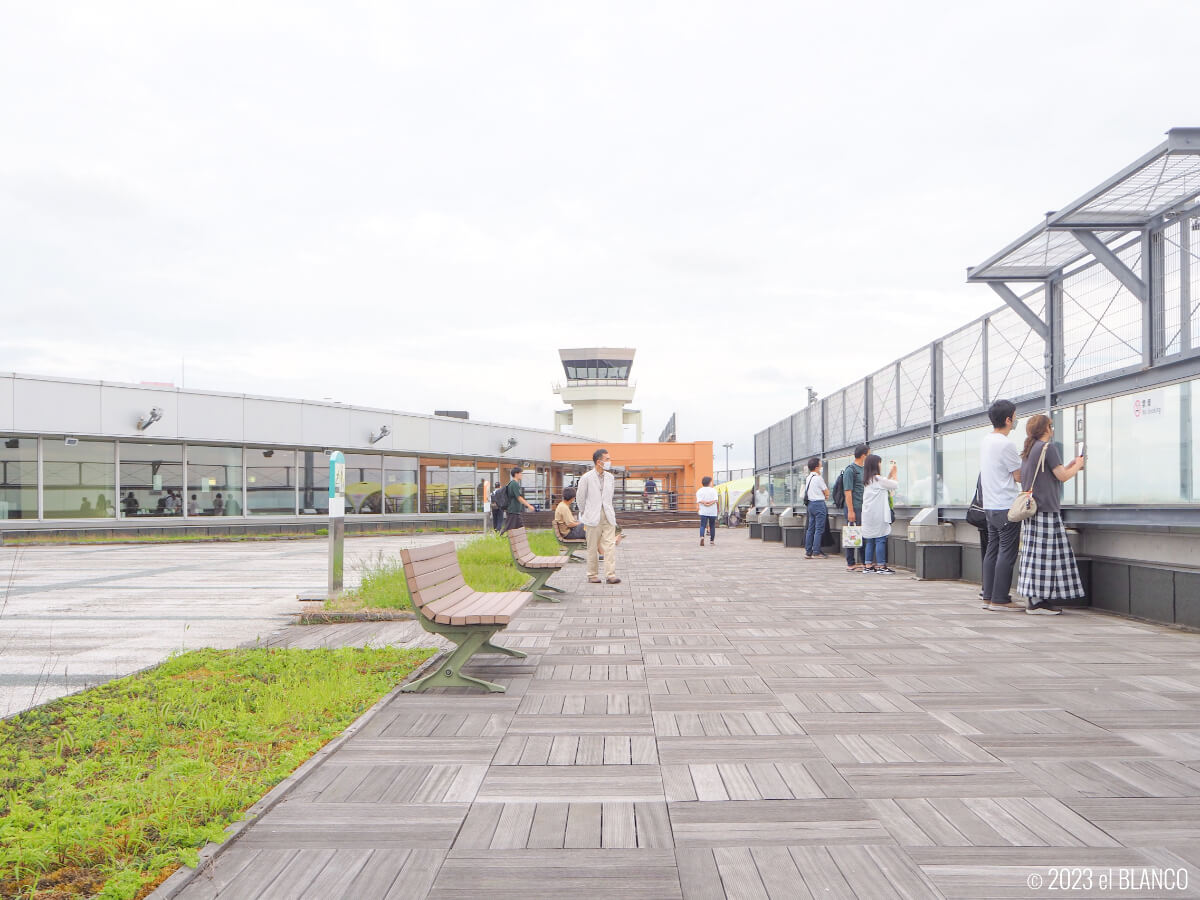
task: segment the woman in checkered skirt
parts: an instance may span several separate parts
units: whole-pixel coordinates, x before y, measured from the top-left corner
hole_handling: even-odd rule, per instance
[[[1085,467],[1082,455],[1064,466],[1058,446],[1053,442],[1054,425],[1047,415],[1039,414],[1031,417],[1026,426],[1027,436],[1022,453],[1021,483],[1025,490],[1032,490],[1038,512],[1022,523],[1022,542],[1017,591],[1028,598],[1027,614],[1058,615],[1063,611],[1051,602],[1082,598],[1084,594],[1075,558],[1061,520],[1060,484],[1074,477]]]

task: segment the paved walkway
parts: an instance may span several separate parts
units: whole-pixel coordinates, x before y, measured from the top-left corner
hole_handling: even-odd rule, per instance
[[[508,686],[506,695],[430,693],[398,696],[219,858],[213,875],[194,881],[183,897],[385,898],[704,898],[1197,896],[1200,891],[1200,636],[1081,611],[1050,618],[980,610],[970,585],[916,582],[908,577],[848,576],[839,560],[804,561],[800,552],[722,532],[717,547],[700,548],[690,532],[632,532],[620,560],[623,585],[584,585],[580,565],[555,577],[570,592],[562,604],[529,607],[500,640],[530,653],[525,661],[484,656],[473,671]],[[1080,867],[1097,887],[1104,874],[1140,880],[1169,867],[1186,869],[1189,891],[1051,891],[1057,867]]]
[[[290,614],[298,611],[297,592],[323,589],[326,581],[327,540],[265,542],[0,548],[0,716],[10,715],[37,704],[130,673],[163,660],[172,652],[200,647],[232,647],[259,638],[266,639],[292,621]],[[357,584],[360,563],[380,553],[395,554],[403,547],[444,540],[444,535],[348,539],[346,546],[346,584]]]

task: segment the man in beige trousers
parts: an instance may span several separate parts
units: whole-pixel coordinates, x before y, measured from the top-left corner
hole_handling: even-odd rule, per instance
[[[616,519],[613,503],[615,480],[611,472],[611,462],[609,452],[605,449],[597,449],[593,455],[594,468],[583,475],[578,483],[576,499],[579,510],[579,518],[584,527],[587,540],[587,573],[589,583],[600,583],[598,554],[603,554],[606,572],[606,582],[610,584],[620,583],[615,567]]]

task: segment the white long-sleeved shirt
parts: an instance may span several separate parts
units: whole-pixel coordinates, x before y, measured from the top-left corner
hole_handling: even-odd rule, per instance
[[[579,520],[586,526],[595,526],[600,524],[602,516],[615,526],[616,518],[613,503],[615,488],[615,479],[611,472],[605,472],[602,481],[594,468],[584,474],[578,483],[576,500],[579,510]]]

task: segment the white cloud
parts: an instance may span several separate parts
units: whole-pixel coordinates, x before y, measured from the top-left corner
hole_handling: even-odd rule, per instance
[[[256,393],[314,396],[406,409],[466,408],[479,418],[550,425],[559,346],[594,343],[638,346],[638,398],[651,437],[677,409],[681,437],[736,441],[734,464],[750,460],[752,432],[801,407],[808,383],[824,395],[996,306],[989,292],[962,284],[965,269],[1153,144],[1194,110],[1189,42],[1200,16],[1192,5],[1020,1],[994,8],[927,1],[909,4],[559,3],[72,3],[8,8],[0,44],[0,280],[2,368],[125,380],[174,380],[186,356],[189,385]],[[1107,78],[1094,91],[1062,73],[1107,58],[1153,78]]]

